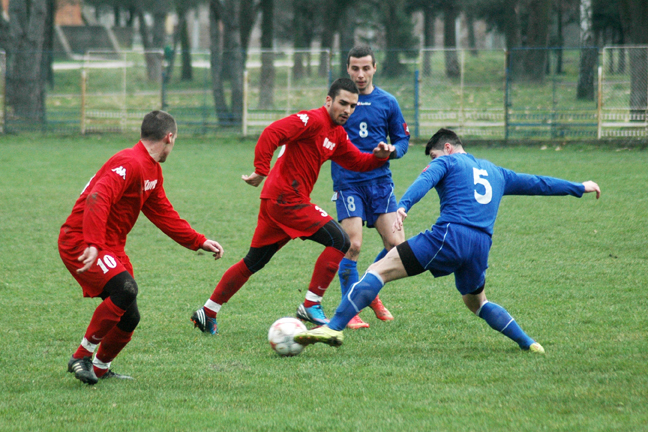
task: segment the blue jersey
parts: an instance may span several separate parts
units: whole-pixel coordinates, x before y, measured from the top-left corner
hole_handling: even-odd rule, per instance
[[[408,150],[410,134],[397,101],[393,96],[380,88],[375,87],[369,95],[360,94],[358,103],[354,112],[344,126],[350,140],[357,148],[366,153],[371,153],[380,142],[386,142],[389,136],[390,143],[396,147],[396,158],[402,157]],[[338,191],[346,188],[351,185],[358,185],[373,182],[378,179],[391,181],[391,172],[389,168],[389,162],[374,170],[366,172],[355,172],[346,169],[332,161],[331,170],[334,190]]]
[[[491,236],[501,199],[505,195],[569,195],[580,197],[584,194],[584,186],[580,183],[571,182],[551,177],[522,174],[497,166],[488,161],[474,158],[471,154],[457,153],[439,157],[431,161],[406,192],[397,206],[407,211],[422,198],[432,188],[436,188],[440,201],[440,215],[435,224],[454,223],[479,229]]]

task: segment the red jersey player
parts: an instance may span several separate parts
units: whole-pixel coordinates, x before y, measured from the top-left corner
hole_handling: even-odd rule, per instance
[[[164,190],[161,166],[173,149],[178,126],[172,116],[162,111],[153,111],[145,116],[141,128],[141,140],[132,148],[123,150],[111,157],[91,179],[76,202],[71,213],[61,229],[58,242],[60,255],[66,267],[81,286],[85,297],[100,297],[104,300],[96,309],[80,345],[68,363],[68,371],[74,373],[76,378],[90,385],[97,383],[99,378],[131,378],[124,375],[116,374],[110,370],[111,362],[130,340],[140,318],[136,301],[138,287],[133,275],[133,268],[124,250],[127,235],[135,223],[141,211],[160,229],[178,243],[192,250],[202,249],[213,252],[216,259],[222,257],[223,249],[218,243],[193,230],[187,221],[181,219],[167,198]],[[95,358],[90,359],[99,345]]]
[[[323,163],[330,159],[351,170],[368,171],[377,168],[386,162],[394,147],[381,142],[371,153],[362,153],[349,140],[342,126],[353,112],[358,100],[358,89],[351,79],[337,79],[329,89],[325,106],[318,109],[300,112],[275,122],[266,128],[258,140],[255,151],[254,172],[249,176],[242,176],[244,182],[256,187],[268,176],[261,194],[261,201],[257,224],[248,254],[240,261],[228,269],[203,307],[195,312],[190,319],[202,332],[217,334],[216,316],[222,306],[243,286],[250,276],[264,267],[276,252],[290,240],[297,238],[312,240],[326,247],[318,258],[304,303],[299,306],[297,313],[298,318],[320,325],[328,322],[321,308],[322,296],[337,272],[338,266],[350,246],[349,238],[337,222],[318,206],[310,202],[310,195]],[[274,167],[270,171],[270,164],[274,152],[279,146],[283,146]]]

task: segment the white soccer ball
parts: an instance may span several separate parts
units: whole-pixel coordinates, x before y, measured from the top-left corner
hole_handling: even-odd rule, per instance
[[[285,317],[279,319],[272,324],[268,333],[268,340],[273,350],[282,357],[295,356],[299,354],[303,350],[303,346],[293,341],[293,337],[298,334],[299,334],[308,330],[301,321],[292,317]]]

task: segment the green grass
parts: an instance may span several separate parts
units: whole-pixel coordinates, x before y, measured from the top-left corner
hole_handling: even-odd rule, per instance
[[[142,320],[131,343],[112,365],[116,371],[135,375],[133,382],[107,381],[88,388],[66,372],[67,360],[77,346],[98,300],[82,298],[81,290],[59,260],[56,243],[58,231],[85,183],[111,154],[135,143],[135,137],[55,138],[30,134],[0,137],[0,298],[2,303],[0,347],[0,431],[67,430],[255,430],[336,431],[359,430],[646,431],[648,307],[646,301],[648,199],[642,188],[648,181],[648,153],[568,146],[559,152],[538,147],[469,149],[476,155],[512,169],[578,180],[596,179],[603,189],[603,197],[505,197],[496,226],[487,284],[489,299],[505,306],[527,332],[546,347],[546,357],[528,355],[466,310],[450,277],[434,280],[427,274],[389,284],[380,294],[397,319],[385,324],[364,312],[371,329],[346,332],[345,345],[338,349],[316,345],[294,358],[278,358],[266,341],[268,325],[281,316],[292,315],[304,295],[320,247],[309,242],[292,241],[225,306],[219,316],[221,335],[208,338],[192,328],[188,316],[207,299],[223,272],[246,253],[256,222],[259,191],[244,184],[239,175],[252,172],[253,141],[181,137],[164,167],[166,192],[180,214],[201,232],[221,242],[227,255],[216,263],[209,255],[189,251],[171,241],[143,216],[130,234],[127,249],[135,268]],[[392,163],[399,197],[428,161],[418,145],[403,159]],[[438,198],[433,191],[411,211],[405,227],[408,237],[429,227],[438,214]],[[312,200],[332,214],[330,168],[324,165]],[[376,233],[367,230],[359,267],[365,269],[380,248]],[[331,314],[340,297],[337,278],[324,299],[325,309]]]

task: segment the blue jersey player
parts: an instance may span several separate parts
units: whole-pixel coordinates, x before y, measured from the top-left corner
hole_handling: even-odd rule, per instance
[[[376,261],[383,257],[386,253],[405,239],[403,231],[392,231],[392,225],[396,218],[396,198],[389,163],[369,172],[353,172],[332,161],[331,168],[338,221],[349,236],[351,245],[340,265],[338,272],[343,297],[358,279],[357,263],[362,245],[364,222],[370,228],[375,227],[381,237],[385,249],[377,255]],[[391,159],[401,158],[408,150],[410,135],[397,101],[392,95],[373,85],[373,76],[376,71],[376,64],[373,52],[369,46],[357,46],[350,50],[347,59],[347,71],[359,90],[359,99],[354,113],[344,126],[351,142],[362,151],[369,153],[380,143],[386,141],[388,137],[396,149],[391,155]],[[392,315],[383,305],[378,296],[370,305],[378,318],[385,321],[394,319]],[[370,326],[356,315],[348,324],[348,328],[363,328]]]
[[[436,188],[440,201],[440,215],[431,229],[417,235],[399,245],[378,262],[371,265],[361,280],[353,286],[342,300],[329,324],[295,337],[299,344],[322,342],[334,346],[342,345],[344,326],[358,311],[367,306],[387,282],[429,271],[437,278],[454,273],[456,286],[468,308],[492,327],[517,343],[522,350],[543,354],[545,349],[527,335],[504,308],[487,300],[484,289],[487,264],[494,224],[501,199],[505,195],[569,195],[580,197],[585,193],[596,192],[596,198],[600,198],[600,187],[594,182],[575,183],[550,177],[521,174],[497,166],[488,161],[477,159],[465,152],[458,136],[450,130],[440,129],[428,142],[426,149],[432,160],[406,192],[398,205],[397,216],[393,229],[400,230],[409,210],[432,188]]]

